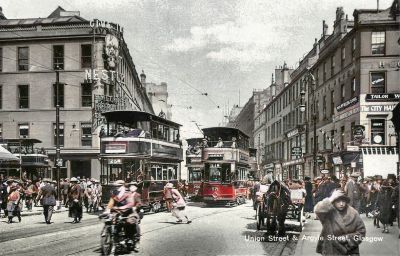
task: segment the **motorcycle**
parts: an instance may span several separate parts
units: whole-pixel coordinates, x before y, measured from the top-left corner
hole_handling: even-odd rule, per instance
[[[126,229],[128,225],[128,219],[132,220],[132,217],[128,216],[124,216],[119,212],[111,212],[113,213],[99,215],[99,218],[103,219],[105,224],[103,230],[101,234],[101,247],[102,255],[116,255],[119,253],[128,253],[132,251],[137,251],[136,243],[139,241],[131,238],[136,236],[136,228],[129,228],[133,234],[129,234]],[[129,223],[132,224],[138,225],[140,220],[140,219],[133,223]],[[137,213],[141,216],[143,210],[141,210]]]

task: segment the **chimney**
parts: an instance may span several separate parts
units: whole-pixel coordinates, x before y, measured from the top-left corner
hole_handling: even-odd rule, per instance
[[[322,37],[324,38],[327,34],[328,26],[325,21],[324,19],[323,21],[323,32]]]
[[[272,79],[271,84],[270,88],[271,86],[271,96],[274,96],[272,97],[276,96],[276,84],[274,80],[274,74],[272,74]]]
[[[140,76],[140,81],[141,79],[142,86],[145,86],[146,82],[146,76],[143,70],[142,71],[142,72]]]
[[[289,82],[290,78],[289,73],[289,67],[288,69],[287,64],[285,61],[282,69],[283,75],[283,83],[285,86],[286,88],[286,86],[290,81]]]

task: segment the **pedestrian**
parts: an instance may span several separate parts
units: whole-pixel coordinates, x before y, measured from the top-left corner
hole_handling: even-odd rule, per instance
[[[167,186],[173,185],[173,184],[169,182],[164,187],[163,194],[163,198],[165,202],[166,206],[168,212],[171,212],[172,208],[172,204],[173,198],[171,192],[172,191],[167,188]]]
[[[344,191],[349,198],[350,198],[350,202],[349,204],[359,212],[360,208],[361,193],[360,192],[359,185],[357,184],[357,180],[359,176],[359,174],[358,173],[354,173],[350,175],[350,179],[347,182],[345,186]]]
[[[319,218],[322,225],[322,230],[318,242],[316,250],[319,253],[323,255],[359,255],[359,246],[366,233],[366,228],[359,214],[350,204],[350,199],[341,189],[336,189],[329,198],[324,199],[316,205],[314,211]]]
[[[309,213],[313,212],[313,207],[312,188],[311,178],[307,176],[304,179],[305,185],[306,195],[305,199],[304,212]],[[307,215],[308,218],[311,215]]]
[[[376,200],[376,210],[379,212],[378,217],[379,221],[383,224],[383,229],[382,233],[389,233],[388,227],[392,220],[392,200],[393,188],[392,188],[387,180],[385,180],[382,184]]]
[[[20,212],[19,205],[21,198],[19,190],[18,192],[18,187],[17,183],[13,183],[10,187],[10,189],[7,200],[7,209],[8,219],[8,223],[12,223],[13,221],[13,217],[16,216],[18,217],[19,222],[21,222],[21,217]]]
[[[43,207],[43,214],[45,218],[45,222],[48,224],[51,224],[51,219],[54,208],[56,204],[56,192],[55,188],[51,185],[51,180],[47,179],[43,179],[44,184],[45,185],[40,188],[39,193],[36,200],[40,200]]]
[[[62,190],[61,192],[62,194],[64,207],[66,208],[68,204],[68,192],[70,185],[69,180],[67,177],[61,185],[60,183],[60,187]]]
[[[179,223],[183,223],[182,216],[186,218],[187,222],[188,225],[192,222],[188,217],[185,211],[186,204],[184,199],[177,189],[175,189],[172,183],[167,183],[165,187],[166,187],[166,189],[170,191],[173,199],[172,210],[172,216],[176,217],[178,220],[175,222]]]
[[[81,199],[83,194],[81,187],[78,183],[78,179],[74,177],[72,177],[70,181],[71,182],[71,186],[68,193],[69,209],[69,217],[74,219],[72,223],[78,223],[81,221],[82,215],[82,203]]]

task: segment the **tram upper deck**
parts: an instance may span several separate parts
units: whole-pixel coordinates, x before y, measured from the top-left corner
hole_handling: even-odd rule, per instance
[[[171,121],[146,112],[138,111],[110,111],[102,114],[106,120],[106,128],[101,128],[101,157],[125,157],[152,158],[164,158],[173,160],[182,161],[183,157],[179,131],[180,124]]]

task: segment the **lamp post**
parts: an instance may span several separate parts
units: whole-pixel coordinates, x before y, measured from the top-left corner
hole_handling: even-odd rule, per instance
[[[308,70],[303,81],[303,85],[300,92],[301,96],[301,101],[299,109],[302,114],[305,113],[306,109],[305,99],[306,89],[305,87],[306,85],[312,94],[312,101],[314,102],[313,106],[312,113],[308,113],[308,117],[312,116],[313,126],[313,175],[317,175],[317,150],[318,142],[316,139],[317,130],[316,127],[317,117],[316,113],[315,94],[315,86],[316,82],[314,77],[311,72],[309,68]],[[309,118],[307,118],[306,120],[307,128],[309,123]],[[306,129],[306,136],[308,133],[309,129]],[[308,95],[308,99],[310,95],[310,93],[309,92]],[[310,102],[310,100],[307,101]]]

